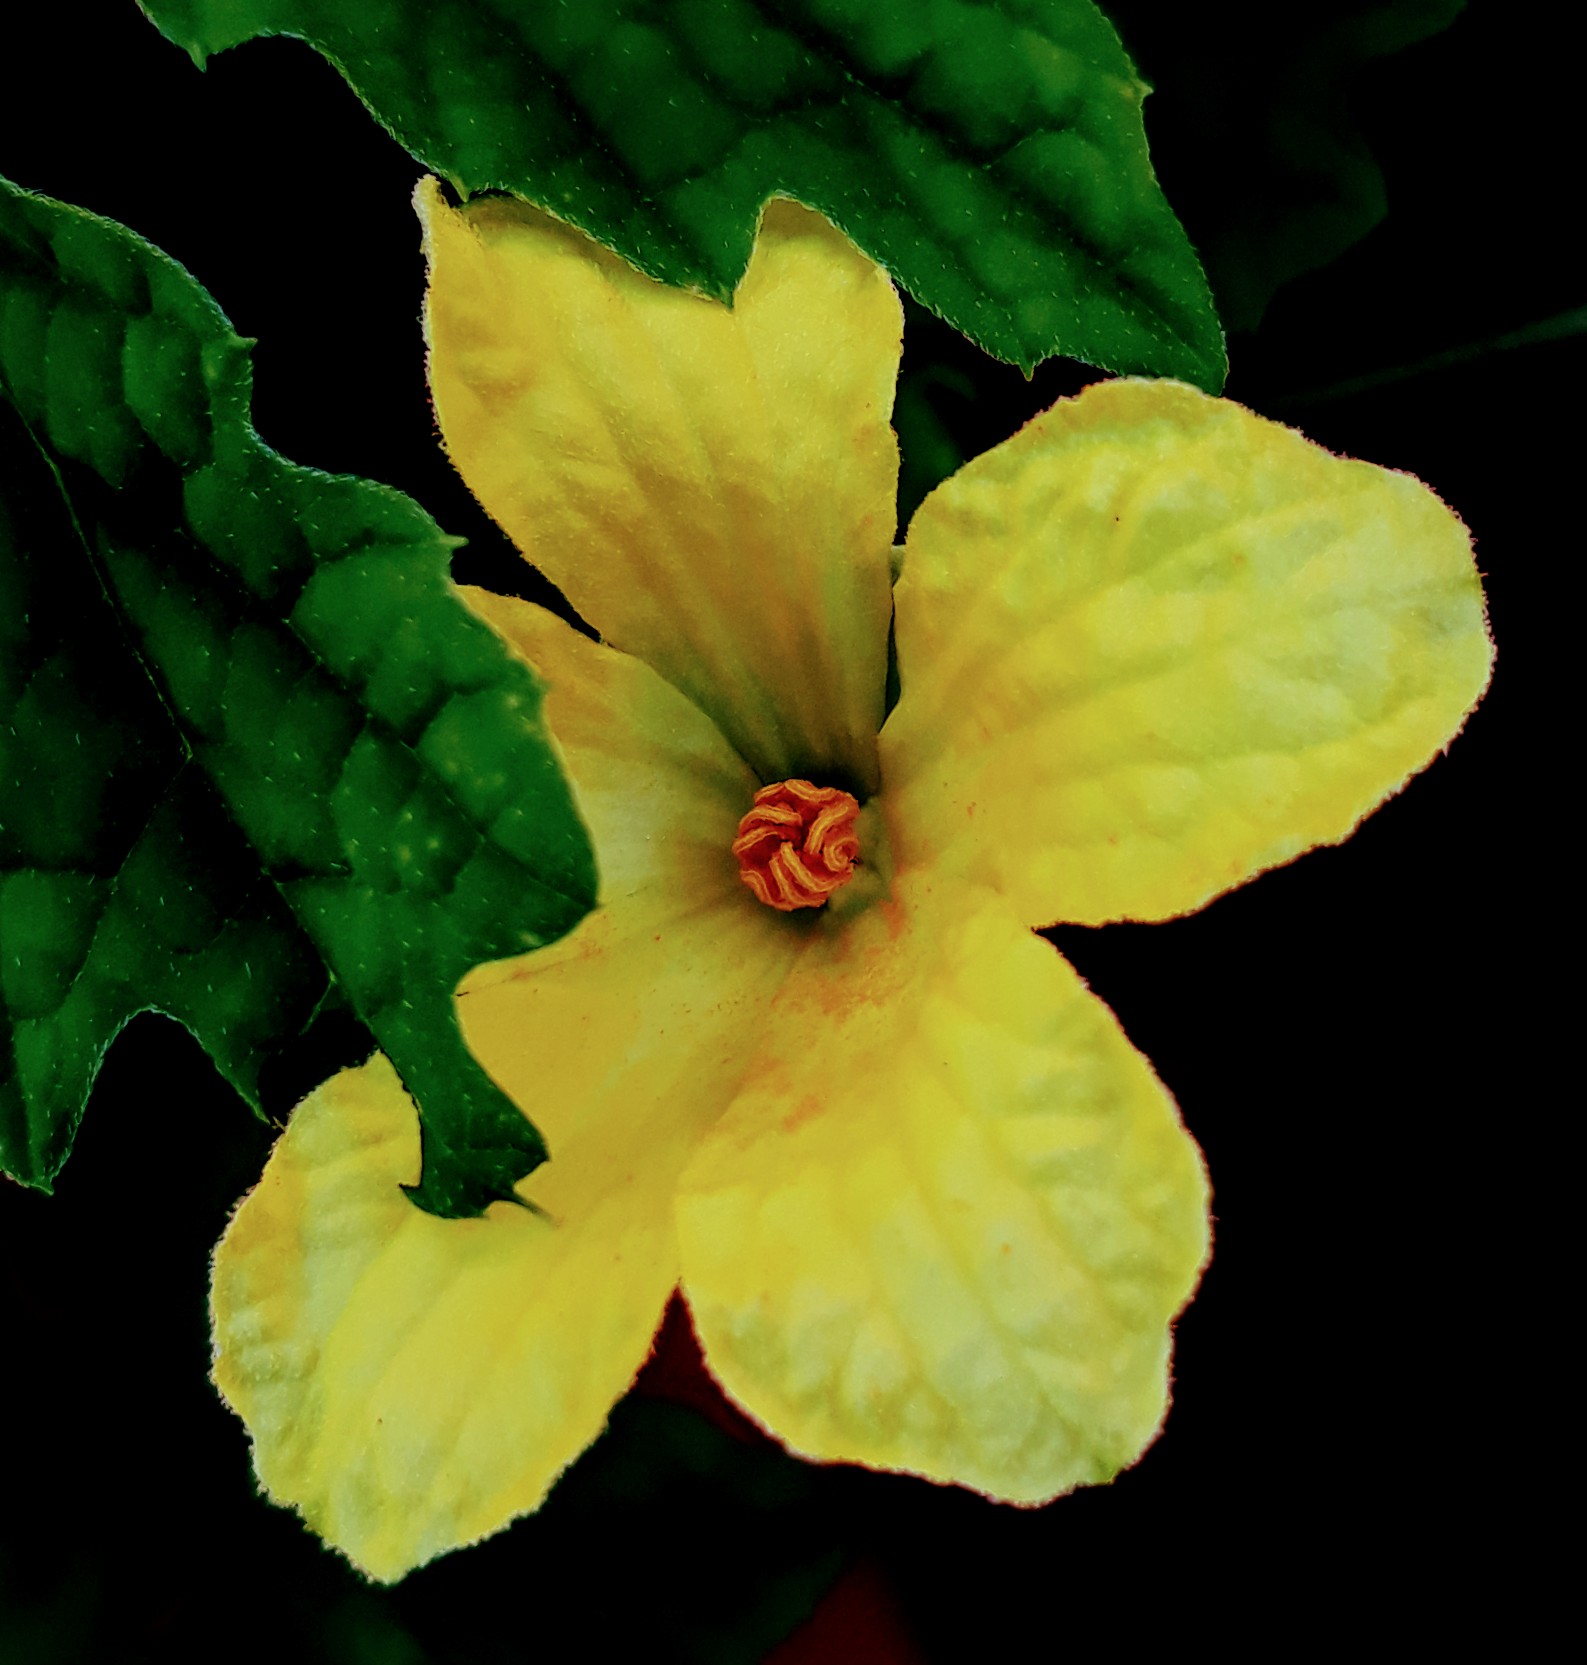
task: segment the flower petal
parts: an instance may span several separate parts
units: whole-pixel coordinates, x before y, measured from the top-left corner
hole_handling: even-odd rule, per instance
[[[537,1506],[562,1469],[590,1443],[641,1365],[678,1272],[672,1202],[677,1177],[701,1134],[737,1090],[756,1026],[785,973],[796,942],[740,886],[728,845],[754,780],[702,713],[638,661],[587,640],[538,607],[470,592],[468,600],[551,679],[546,710],[601,852],[603,905],[551,948],[472,972],[457,996],[465,1036],[490,1071],[545,1132],[553,1158],[518,1188],[544,1215],[497,1204],[483,1220],[439,1220],[417,1210],[399,1190],[420,1168],[416,1113],[384,1058],[338,1076],[301,1105],[216,1252],[213,1290],[217,1385],[250,1427],[261,1483],[373,1576],[388,1580]]]
[[[1466,531],[1430,491],[1408,476],[1329,454],[1293,432],[1177,383],[1104,382],[1044,413],[1011,440],[972,462],[924,501],[909,530],[895,619],[902,694],[881,741],[895,849],[904,863],[934,860],[997,884],[1027,920],[1088,922],[1178,915],[1314,845],[1338,841],[1452,738],[1486,684],[1492,655]]]
[[[604,1100],[580,1105],[571,1094],[599,1076],[611,1028],[582,1032],[565,982],[554,997],[529,1008],[521,1040],[536,1051],[553,1159],[520,1187],[546,1215],[497,1203],[483,1219],[443,1220],[417,1210],[398,1187],[419,1177],[417,1114],[384,1057],[334,1078],[298,1106],[257,1187],[241,1204],[215,1254],[212,1288],[216,1386],[249,1427],[260,1484],[375,1579],[392,1580],[439,1554],[497,1530],[540,1503],[559,1474],[601,1432],[610,1408],[637,1374],[678,1273],[670,1206],[673,1183],[695,1135],[698,1104],[676,1086],[690,1072],[681,1060],[663,1059],[661,1104],[630,1071],[614,1071]],[[583,1016],[604,1014],[601,971],[633,960],[590,954],[571,974],[584,985]],[[554,1111],[579,1105],[577,1132],[556,1125]],[[542,1020],[554,1014],[572,1032],[548,1036]],[[720,1023],[706,1025],[707,1045],[722,1051]],[[643,956],[645,975],[660,975],[659,957]]]
[[[1170,1321],[1191,1292],[1207,1250],[1206,1189],[1198,1153],[1149,1067],[1066,963],[988,891],[936,893],[916,878],[842,932],[815,938],[782,991],[745,1087],[699,1148],[680,1185],[678,1211],[684,1289],[710,1366],[728,1392],[800,1454],[913,1472],[1023,1503],[1046,1500],[1078,1484],[1106,1479],[1141,1453],[1165,1413]]]
[[[761,779],[850,777],[867,792],[876,786],[875,741],[884,696],[897,452],[889,422],[901,335],[901,307],[887,277],[821,217],[788,201],[771,203],[733,308],[653,282],[575,230],[520,202],[491,198],[452,210],[432,180],[417,195],[432,272],[426,314],[432,391],[448,450],[467,483],[525,554],[612,643],[644,659],[712,716]]]
[[[538,1504],[557,1475],[590,1443],[642,1362],[673,1275],[652,1208],[635,1215],[610,1201],[548,1221],[501,1203],[480,1220],[442,1220],[421,1212],[397,1188],[419,1174],[416,1114],[389,1063],[381,1057],[336,1077],[299,1105],[257,1188],[243,1201],[216,1253],[212,1289],[217,1386],[249,1427],[260,1484],[371,1576],[390,1581],[436,1555],[485,1535]]]

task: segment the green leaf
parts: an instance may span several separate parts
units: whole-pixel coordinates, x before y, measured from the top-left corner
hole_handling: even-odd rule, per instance
[[[212,787],[191,761],[97,582],[53,471],[9,403],[0,402],[0,679],[0,997],[11,1044],[0,1060],[0,1161],[19,1178],[45,1187],[65,1158],[105,1047],[126,1020],[143,1009],[165,1011],[203,1037],[221,1074],[257,1109],[260,1059],[303,1028],[328,986],[320,957],[232,830]]]
[[[1107,19],[1085,0],[578,0],[342,0],[139,0],[148,17],[202,66],[208,55],[259,35],[292,34],[329,57],[403,146],[465,193],[507,189],[549,208],[659,279],[727,299],[746,266],[760,205],[779,192],[823,210],[918,299],[994,354],[1027,368],[1060,352],[1115,371],[1181,376],[1217,392],[1226,374],[1222,338],[1203,274],[1151,171],[1140,113],[1145,90]]]
[[[453,1017],[452,986],[474,964],[536,947],[567,930],[594,902],[593,857],[540,722],[541,686],[459,602],[446,574],[451,541],[409,500],[388,488],[295,466],[269,450],[249,426],[249,347],[187,273],[122,227],[0,182],[0,991],[10,1044],[0,1059],[0,1159],[21,1178],[46,1188],[65,1156],[103,1050],[130,1016],[153,1008],[185,1022],[242,1094],[257,1105],[258,1057],[300,1030],[334,981],[396,1065],[421,1108],[424,1168],[413,1198],[438,1214],[475,1214],[545,1158],[540,1137],[471,1059]]]

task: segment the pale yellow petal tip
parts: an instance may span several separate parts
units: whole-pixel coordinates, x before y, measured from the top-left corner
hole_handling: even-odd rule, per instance
[[[211,1301],[215,1385],[249,1428],[259,1484],[370,1577],[387,1583],[443,1553],[479,1540],[538,1507],[562,1472],[592,1443],[643,1362],[674,1276],[652,1239],[667,1229],[663,1201],[646,1212],[629,1197],[621,1225],[608,1207],[564,1208],[558,1226],[503,1203],[478,1220],[443,1221],[418,1211],[400,1189],[419,1169],[416,1114],[389,1062],[380,1057],[334,1078],[300,1104],[257,1186],[241,1203],[214,1254]]]
[[[1087,1486],[1107,1485],[1141,1462],[1166,1430],[1173,1402],[1172,1353],[1175,1326],[1197,1290],[1193,1284],[1182,1307],[1164,1330],[1160,1392],[1120,1406],[1125,1418],[1116,1424],[1098,1418],[1085,1428],[1052,1417],[1028,1423],[1028,1438],[1044,1447],[1064,1446],[1068,1454],[1060,1461],[983,1463],[964,1460],[965,1447],[985,1441],[985,1419],[969,1417],[944,1418],[927,1441],[905,1418],[880,1419],[847,1429],[840,1439],[810,1438],[802,1419],[763,1409],[766,1401],[757,1377],[717,1365],[709,1350],[702,1350],[703,1363],[720,1391],[741,1415],[799,1460],[822,1466],[853,1466],[971,1492],[988,1501],[1021,1509],[1039,1509]],[[1197,1281],[1210,1258],[1210,1242]],[[700,1327],[691,1305],[691,1322]]]
[[[1119,418],[1126,420],[1154,406],[1194,433],[1224,422],[1238,429],[1243,439],[1263,431],[1335,466],[1365,501],[1375,492],[1383,497],[1377,513],[1393,518],[1407,562],[1420,582],[1442,582],[1443,596],[1424,608],[1422,639],[1409,645],[1432,663],[1436,654],[1438,675],[1422,696],[1428,714],[1421,726],[1420,750],[1396,777],[1384,777],[1333,835],[1318,833],[1312,841],[1276,855],[1270,866],[1282,865],[1318,847],[1346,842],[1366,819],[1448,751],[1489,691],[1498,652],[1473,536],[1461,515],[1429,484],[1410,471],[1333,451],[1295,425],[1278,421],[1185,383],[1124,377],[1084,390],[1081,397],[1100,395],[1107,388],[1119,388]]]
[[[480,196],[455,204],[449,200],[445,185],[431,175],[417,181],[412,202],[420,223],[426,255],[432,266],[442,257],[453,256],[466,243],[482,251],[494,240],[539,242],[551,248],[560,243],[584,258],[637,278],[643,275],[573,223],[522,197],[507,195]]]
[[[1459,638],[1467,650],[1452,667],[1443,705],[1460,713],[1446,718],[1447,736],[1418,767],[1407,771],[1394,792],[1450,746],[1488,690],[1497,652],[1472,533],[1462,517],[1433,487],[1408,470],[1333,451],[1295,425],[1264,416],[1235,401],[1212,395],[1190,384],[1168,379],[1120,377],[1093,384],[1065,403],[1088,403],[1097,416],[1123,425],[1156,416],[1178,424],[1189,438],[1225,425],[1255,450],[1252,436],[1267,435],[1277,444],[1289,443],[1354,475],[1364,494],[1375,488],[1391,494],[1395,509],[1404,517],[1403,538],[1420,546],[1412,555],[1418,567],[1430,564],[1452,589],[1438,635]]]
[[[415,185],[412,198],[413,206],[424,232],[428,236],[436,217],[447,208],[442,182],[434,176],[424,175],[419,178]]]
[[[890,292],[902,339],[903,312],[897,289],[886,269],[860,248],[844,229],[824,211],[788,195],[772,196],[762,205],[752,258],[739,289],[755,270],[756,263],[783,251],[802,251],[810,254],[832,269],[846,269],[853,277]]]

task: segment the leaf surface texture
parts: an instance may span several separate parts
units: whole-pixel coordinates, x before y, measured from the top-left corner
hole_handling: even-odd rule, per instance
[[[1181,376],[1215,391],[1226,373],[1221,334],[1201,266],[1151,172],[1140,109],[1145,90],[1111,24],[1089,0],[582,0],[577,6],[468,0],[140,0],[152,21],[197,60],[262,34],[303,38],[336,65],[399,143],[465,193],[506,189],[552,210],[654,277],[727,300],[745,270],[762,204],[782,193],[822,210],[915,296],[995,355],[1028,368],[1059,352],[1114,370]]]
[[[452,1016],[451,989],[471,965],[539,945],[567,931],[594,899],[593,857],[540,720],[540,685],[460,603],[445,573],[451,541],[401,493],[287,463],[250,427],[248,349],[200,286],[165,256],[115,224],[0,182],[0,570],[7,593],[0,761],[0,947],[8,1040],[0,1065],[0,1155],[18,1177],[46,1187],[62,1163],[104,1047],[133,1014],[162,1009],[184,1021],[242,1093],[256,1103],[256,1056],[296,1034],[333,982],[371,1030],[422,1107],[425,1170],[414,1200],[438,1213],[477,1213],[545,1156],[540,1136],[470,1058]]]

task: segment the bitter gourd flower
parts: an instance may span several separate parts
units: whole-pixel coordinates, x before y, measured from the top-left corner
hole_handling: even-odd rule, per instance
[[[469,1046],[547,1135],[552,1160],[479,1220],[437,1220],[402,1195],[420,1165],[416,1113],[385,1059],[339,1074],[300,1106],[217,1251],[213,1283],[217,1384],[250,1429],[261,1484],[367,1572],[385,1580],[536,1507],[636,1377],[671,1292],[681,1286],[709,1367],[729,1396],[796,1453],[918,1475],[1029,1504],[1108,1478],[1140,1456],[1165,1416],[1172,1325],[1209,1252],[1204,1166],[1167,1093],[1106,1008],[1033,927],[1179,916],[1306,848],[1340,839],[1449,741],[1486,683],[1491,653],[1468,536],[1430,491],[1404,475],[1330,455],[1290,431],[1180,384],[1112,380],[1059,404],[937,488],[914,515],[893,583],[897,450],[889,422],[902,332],[891,282],[824,219],[787,201],[770,204],[733,308],[656,284],[548,215],[502,199],[450,208],[434,185],[420,189],[431,274],[426,315],[434,403],[449,455],[482,503],[603,639],[519,600],[473,591],[470,602],[549,682],[547,713],[600,859],[600,905],[562,942],[470,974],[456,1000]],[[896,634],[897,705],[886,711],[890,626]]]

